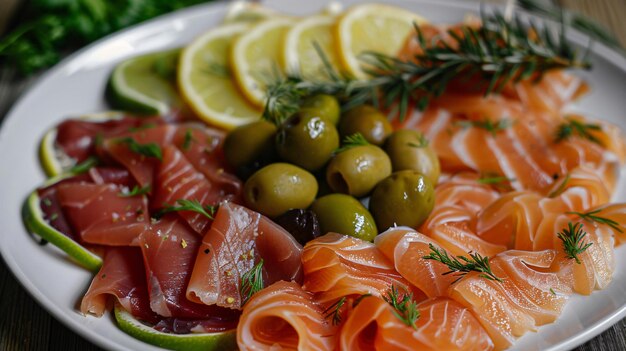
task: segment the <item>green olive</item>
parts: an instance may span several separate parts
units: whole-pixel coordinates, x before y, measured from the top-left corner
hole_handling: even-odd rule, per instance
[[[428,146],[423,136],[420,132],[412,130],[398,130],[391,134],[385,144],[385,150],[390,157],[394,172],[404,170],[414,170],[424,175],[430,180],[432,184],[437,184],[440,173],[440,164],[437,156],[432,148]]]
[[[306,116],[296,113],[284,122],[280,128],[276,137],[276,149],[280,157],[284,160],[297,165],[310,171],[314,171],[324,166],[331,157],[333,153],[339,146],[339,137],[335,126],[323,118],[316,116]]]
[[[366,195],[373,190],[376,184],[391,174],[392,170],[391,161],[385,152],[379,147],[372,145],[363,145],[352,147],[339,153],[329,163],[326,170],[326,180],[332,190],[336,192],[348,194],[357,197],[361,197]]]
[[[393,129],[386,116],[372,106],[365,105],[361,105],[346,112],[341,118],[339,125],[339,132],[343,138],[358,133],[362,134],[369,143],[376,145],[382,145],[387,137],[392,133]]]
[[[302,104],[300,112],[302,115],[311,116],[315,115],[324,118],[336,126],[340,117],[340,106],[338,100],[334,96],[325,94],[318,94],[306,98]]]
[[[252,175],[246,182],[244,186],[244,199],[247,206],[253,210],[270,217],[275,217],[280,215],[291,209],[304,209],[310,206],[317,194],[318,186],[316,179],[312,174],[299,167],[285,163],[273,163],[261,169]]]
[[[274,141],[277,129],[274,124],[264,120],[260,120],[238,127],[230,132],[226,137],[224,143],[224,152],[227,162],[236,169],[249,165],[260,159],[268,159],[275,158]]]
[[[410,170],[406,170],[394,173],[379,183],[374,190],[370,199],[369,208],[376,221],[379,228],[386,229],[394,225],[418,228],[426,219],[430,214],[434,206],[435,197],[434,192],[434,187],[428,178],[418,172]]]
[[[358,200],[351,196],[343,194],[331,194],[318,198],[310,208],[317,215],[320,225],[322,234],[333,232],[348,235],[368,241],[372,241],[378,233],[375,221],[372,216],[368,211]]]

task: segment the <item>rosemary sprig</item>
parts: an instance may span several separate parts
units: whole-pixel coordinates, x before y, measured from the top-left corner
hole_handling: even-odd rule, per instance
[[[330,317],[332,317],[332,321],[333,325],[337,325],[341,323],[342,319],[340,310],[345,303],[346,301],[346,297],[344,296],[339,299],[325,310],[323,312],[325,320],[326,319]]]
[[[129,149],[134,152],[147,157],[153,157],[158,159],[162,162],[162,153],[161,149],[159,145],[155,143],[151,143],[141,144],[134,139],[130,137],[126,137],[119,140],[119,142],[128,145]]]
[[[191,211],[199,213],[203,215],[209,219],[213,220],[217,207],[210,205],[203,205],[199,202],[195,200],[179,199],[177,202],[178,206],[176,206],[165,204],[163,209],[160,210],[155,216],[156,218],[160,218],[167,213],[179,211]]]
[[[151,187],[148,183],[148,185],[141,187],[137,185],[135,185],[130,191],[118,193],[118,196],[123,197],[130,197],[147,194],[151,191]]]
[[[513,125],[513,121],[507,118],[503,118],[496,122],[494,122],[488,119],[483,120],[479,121],[459,121],[455,124],[464,128],[469,128],[471,127],[484,129],[485,130],[494,136],[496,136],[497,133],[507,129],[508,128]]]
[[[337,154],[352,148],[359,146],[369,145],[370,144],[365,138],[362,134],[357,132],[351,135],[346,136],[343,141],[342,146],[334,151],[334,154]]]
[[[263,289],[264,285],[262,270],[264,261],[262,258],[254,267],[247,272],[242,275],[242,279],[240,287],[240,294],[242,298],[242,305],[246,303],[253,295]]]
[[[567,257],[571,259],[575,259],[577,264],[582,264],[578,256],[578,255],[582,253],[594,243],[585,243],[583,240],[587,233],[583,229],[583,223],[578,223],[574,224],[571,222],[568,223],[568,228],[564,228],[561,232],[557,233],[558,238],[563,241],[563,247]]]
[[[480,76],[488,82],[485,94],[498,93],[508,84],[531,78],[539,80],[545,72],[553,69],[572,68],[590,69],[591,65],[569,46],[562,32],[555,35],[545,26],[539,27],[532,22],[528,28],[518,17],[508,22],[499,12],[482,17],[483,25],[479,28],[463,27],[461,36],[452,30],[448,31],[452,42],[446,42],[438,36],[428,43],[418,26],[414,26],[423,51],[415,56],[413,60],[407,61],[375,52],[363,53],[360,58],[366,70],[372,77],[368,80],[357,80],[337,72],[329,65],[325,65],[330,81],[313,81],[294,75],[270,85],[263,117],[274,122],[283,120],[298,109],[301,99],[305,96],[317,93],[335,94],[344,104],[344,109],[367,103],[389,109],[402,120],[406,115],[411,104],[415,104],[419,108],[425,108],[431,99],[442,94],[453,79],[465,80]],[[529,30],[537,35],[528,36]],[[318,49],[324,59],[324,54]]]
[[[452,284],[456,283],[468,273],[472,271],[482,273],[478,276],[491,280],[502,282],[502,279],[496,276],[491,269],[488,257],[484,257],[478,253],[469,253],[469,258],[464,256],[450,257],[445,250],[437,248],[433,244],[429,244],[429,246],[431,253],[423,258],[437,261],[444,264],[448,267],[449,271],[444,273],[444,275],[453,274],[458,277]]]
[[[567,118],[566,121],[559,125],[556,132],[555,138],[555,142],[559,143],[560,142],[568,139],[573,136],[577,136],[583,138],[602,146],[602,142],[595,136],[590,131],[602,131],[601,125],[589,123],[584,123],[571,118]]]
[[[609,218],[599,216],[596,214],[601,213],[602,209],[598,209],[584,213],[578,212],[566,212],[569,214],[577,215],[584,220],[590,222],[594,222],[607,225],[620,233],[623,233],[623,231],[620,227],[619,223]]]
[[[558,188],[548,194],[549,199],[550,198],[553,198],[562,194],[565,190],[568,183],[570,179],[570,174],[568,173],[564,178],[558,187]]]
[[[420,316],[420,312],[417,308],[417,302],[414,301],[412,294],[404,294],[402,298],[400,298],[398,289],[393,284],[390,289],[382,298],[393,307],[395,315],[405,324],[414,328],[417,328],[415,323]]]

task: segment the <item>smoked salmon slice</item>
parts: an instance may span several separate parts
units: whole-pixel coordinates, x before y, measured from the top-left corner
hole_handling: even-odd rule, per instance
[[[266,286],[280,280],[302,282],[302,268],[301,259],[302,247],[289,233],[266,217],[244,207],[229,202],[225,202],[220,205],[210,229],[204,236],[197,252],[197,256],[187,291],[187,298],[194,302],[220,306],[240,310],[244,301],[240,293],[242,277],[263,259],[263,280]]]
[[[302,254],[302,261],[305,279],[303,289],[316,293],[317,300],[325,304],[330,304],[343,297],[369,294],[380,296],[394,286],[403,291],[412,291],[417,299],[423,299],[423,293],[412,288],[410,283],[396,271],[391,261],[371,243],[349,236],[333,233],[329,233],[307,243]]]
[[[494,345],[485,330],[469,310],[452,300],[440,297],[426,300],[417,305],[420,315],[414,326],[409,326],[399,319],[390,304],[380,298],[372,297],[364,297],[350,313],[348,318],[342,327],[339,338],[340,350],[356,350],[360,351],[389,350],[449,350],[486,351],[494,349]]]
[[[237,343],[241,351],[280,350],[307,350],[316,351],[335,350],[336,327],[324,318],[323,309],[315,300],[311,293],[301,288],[299,284],[292,282],[279,281],[254,295],[245,305],[237,330]]]

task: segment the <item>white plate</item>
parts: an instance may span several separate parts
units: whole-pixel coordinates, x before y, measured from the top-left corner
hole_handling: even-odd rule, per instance
[[[85,317],[77,312],[77,305],[91,280],[91,274],[65,258],[64,254],[49,245],[45,247],[38,246],[25,231],[20,218],[20,207],[27,194],[45,180],[37,159],[37,144],[44,131],[68,117],[106,109],[103,96],[107,75],[118,61],[138,54],[184,45],[201,33],[219,23],[225,14],[228,3],[215,3],[182,10],[108,37],[70,57],[43,76],[36,85],[17,102],[6,119],[0,135],[0,220],[0,251],[10,269],[30,294],[56,318],[82,336],[104,348],[115,350],[158,350],[127,335],[116,328],[110,316],[101,318]],[[515,344],[515,349],[526,350],[568,349],[580,344],[603,331],[626,315],[626,248],[618,248],[617,267],[613,281],[609,287],[588,297],[574,296],[556,323],[540,328],[539,333],[530,333]],[[626,59],[600,45],[595,45],[593,52],[594,71],[581,73],[592,86],[592,93],[584,98],[577,107],[590,114],[616,123],[626,131],[624,82],[626,82]],[[436,23],[458,23],[468,11],[476,12],[479,4],[466,2],[393,0],[388,2],[416,11]],[[326,3],[308,1],[270,0],[265,3],[272,8],[294,14],[311,14],[321,9]],[[626,201],[626,187],[621,183],[614,200]],[[571,40],[583,45],[587,42],[584,36],[573,33]],[[345,0],[348,5],[358,0]]]

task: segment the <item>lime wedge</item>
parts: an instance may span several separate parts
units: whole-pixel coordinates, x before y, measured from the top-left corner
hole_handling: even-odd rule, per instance
[[[176,89],[176,69],[180,48],[167,51],[157,52],[135,57],[122,62],[115,67],[109,79],[107,90],[107,98],[110,104],[114,108],[137,113],[165,115],[172,109],[183,105]]]
[[[233,350],[237,350],[236,335],[236,330],[234,329],[219,333],[197,334],[172,334],[160,332],[142,323],[136,319],[122,307],[117,303],[114,310],[115,317],[119,328],[131,336],[150,344],[167,349],[181,351],[202,351]]]
[[[60,232],[48,224],[44,218],[40,206],[40,199],[36,190],[29,195],[24,203],[22,209],[22,217],[25,225],[28,231],[39,236],[57,247],[63,251],[69,256],[84,267],[94,272],[98,271],[102,263],[101,258],[91,252],[64,234]],[[58,177],[50,180],[47,185],[57,182],[64,178]]]

